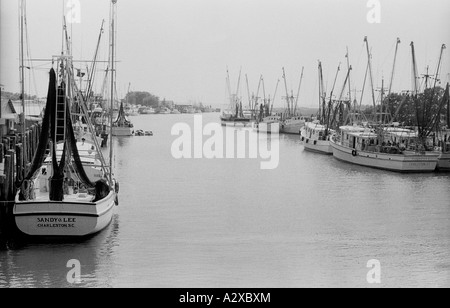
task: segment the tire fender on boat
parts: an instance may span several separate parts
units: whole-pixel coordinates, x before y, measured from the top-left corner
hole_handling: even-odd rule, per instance
[[[357,151],[354,149],[352,152],[352,156],[355,156],[353,157],[357,156]]]

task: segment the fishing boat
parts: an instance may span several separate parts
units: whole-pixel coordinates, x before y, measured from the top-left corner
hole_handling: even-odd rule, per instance
[[[384,144],[393,144],[397,145],[401,148],[407,149],[409,148],[413,149],[418,146],[421,145],[426,152],[432,154],[438,155],[438,160],[436,170],[441,172],[443,171],[447,172],[450,171],[450,143],[446,136],[443,136],[442,133],[434,137],[429,137],[424,141],[420,141],[419,134],[418,132],[411,129],[401,128],[385,128],[385,133]],[[439,140],[438,145],[435,146],[434,138]]]
[[[250,118],[247,118],[239,115],[233,114],[228,113],[230,112],[224,111],[222,113],[221,120],[221,124],[222,126],[235,127],[247,127],[251,125],[251,123]]]
[[[251,123],[252,127],[252,130],[258,132],[271,134],[274,133],[280,133],[280,129],[281,117],[276,115],[274,116],[270,116],[266,117],[260,122],[253,122]]]
[[[121,103],[119,110],[119,112],[117,118],[113,123],[112,128],[112,135],[115,136],[131,136],[133,133],[134,127],[132,123],[127,119],[124,110],[123,103]]]
[[[171,114],[171,110],[170,109],[166,107],[162,107],[162,109],[161,107],[158,113],[161,114]]]
[[[222,126],[237,127],[246,127],[251,125],[251,118],[244,116],[242,101],[239,95],[239,91],[241,75],[240,71],[237,85],[237,89],[235,93],[232,93],[231,90],[230,77],[227,69],[227,87],[229,95],[229,101],[230,99],[229,105],[226,109],[222,110],[222,114],[220,118]]]
[[[293,116],[284,120],[281,125],[281,132],[285,134],[294,134],[298,135],[301,134],[302,129],[310,118],[309,117],[301,116]]]
[[[56,64],[58,73],[52,68],[50,72],[47,99],[37,150],[34,154],[31,166],[25,168],[24,176],[16,195],[13,210],[13,217],[18,230],[24,234],[32,236],[57,237],[79,237],[94,234],[104,229],[111,222],[115,205],[117,204],[118,184],[112,174],[112,147],[110,143],[110,161],[107,165],[96,139],[91,143],[83,139],[77,140],[74,130],[71,108],[75,101],[85,104],[84,98],[74,81],[73,62],[69,46],[67,27],[64,27],[67,49],[59,57],[54,57],[52,63]],[[94,126],[90,121],[90,115],[84,110],[84,116],[91,134],[95,134]],[[115,0],[111,3],[112,16],[112,32],[114,33]],[[114,91],[111,91],[111,110],[114,100]],[[111,66],[114,71],[114,57],[111,57]],[[114,74],[111,74],[111,85],[114,85]]]
[[[300,131],[301,141],[304,145],[304,149],[308,151],[315,152],[323,154],[332,155],[333,151],[330,142],[330,136],[336,132],[328,127],[334,122],[331,118],[331,114],[333,105],[332,96],[334,89],[334,84],[330,95],[330,99],[328,105],[326,103],[326,94],[324,89],[323,80],[322,64],[319,60],[318,68],[319,76],[319,108],[318,119],[313,121],[307,121]],[[337,117],[333,117],[334,120]]]
[[[428,153],[424,151],[407,149],[403,149],[396,145],[383,145],[382,141],[383,139],[379,134],[370,129],[357,126],[342,126],[339,133],[334,134],[330,139],[334,157],[339,160],[357,165],[392,171],[399,172],[421,173],[432,172],[436,169],[439,155],[435,153]]]
[[[124,111],[126,116],[138,116],[139,114],[136,107],[131,105],[128,105],[124,107]]]
[[[294,99],[293,92],[289,96],[286,79],[285,71],[283,67],[283,77],[285,86],[286,96],[286,100],[287,106],[281,123],[281,127],[280,132],[286,134],[293,134],[300,135],[302,128],[309,119],[296,113],[297,112],[298,100],[302,82],[304,69],[302,69],[297,95]]]
[[[155,114],[156,112],[156,110],[152,107],[143,107],[139,108],[138,112],[141,114]]]
[[[330,136],[335,132],[328,129],[325,125],[321,125],[318,120],[313,122],[306,122],[305,126],[301,130],[301,142],[303,143],[305,150],[329,155],[333,155],[333,150],[330,141]]]
[[[17,228],[25,234],[35,236],[83,236],[95,233],[106,227],[111,220],[116,199],[116,184],[111,175],[111,168],[106,167],[105,162],[101,159],[99,147],[83,142],[77,142],[73,129],[69,106],[64,102],[66,98],[66,89],[63,81],[58,85],[58,95],[56,95],[56,75],[53,68],[50,72],[50,82],[46,110],[43,121],[43,127],[39,141],[38,150],[34,157],[32,165],[16,196],[13,212]],[[46,158],[46,148],[50,144],[51,152]],[[64,121],[67,125],[61,126]]]
[[[135,131],[135,136],[153,136],[153,132],[151,131],[147,131],[147,130],[145,131],[140,129]]]

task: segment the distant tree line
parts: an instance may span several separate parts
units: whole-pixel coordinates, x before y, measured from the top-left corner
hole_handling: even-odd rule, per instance
[[[156,107],[160,105],[160,101],[159,97],[148,92],[140,91],[133,91],[135,92],[130,92],[125,96],[124,101],[130,104],[135,105],[139,105],[151,107]]]
[[[414,126],[420,124],[430,123],[436,120],[436,117],[441,118],[445,118],[448,122],[448,102],[447,97],[444,96],[446,90],[440,87],[426,89],[423,93],[418,94],[416,100],[412,94],[413,93],[392,93],[383,100],[383,112],[390,113],[393,118],[392,120],[408,126]],[[370,115],[374,113],[374,107],[371,106],[364,109],[363,114]],[[377,106],[377,112],[381,112],[381,107]]]
[[[21,100],[21,94],[19,93],[14,93],[5,91],[1,91],[1,97],[8,100],[15,101]],[[38,97],[34,95],[32,96],[25,94],[24,96],[25,100],[34,100],[38,99]]]

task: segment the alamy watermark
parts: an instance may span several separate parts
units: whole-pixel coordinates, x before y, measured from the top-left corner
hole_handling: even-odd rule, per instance
[[[171,148],[172,156],[176,159],[236,159],[261,159],[260,168],[263,170],[270,170],[278,167],[280,154],[279,147],[279,123],[274,123],[270,124],[262,123],[259,124],[259,130],[260,134],[246,130],[223,129],[219,123],[208,123],[203,126],[203,119],[202,115],[195,115],[193,129],[186,123],[176,123],[172,128],[171,132],[172,136],[179,136],[173,142]],[[266,133],[272,131],[271,135]],[[209,137],[205,140],[204,141],[204,137]]]
[[[75,259],[70,259],[67,263],[66,267],[71,269],[67,272],[66,278],[68,283],[73,284],[77,284],[81,283],[81,264],[79,260]]]
[[[367,22],[371,24],[377,24],[381,23],[381,5],[380,0],[368,0],[367,5],[368,8],[370,8],[369,12],[367,14],[366,19],[367,17]]]
[[[367,268],[370,268],[369,272],[368,272],[366,277],[367,283],[372,284],[380,284],[381,282],[381,264],[379,260],[374,259],[367,261]]]
[[[68,11],[66,15],[66,21],[70,24],[77,24],[81,23],[81,7],[80,0],[68,0],[66,7]]]

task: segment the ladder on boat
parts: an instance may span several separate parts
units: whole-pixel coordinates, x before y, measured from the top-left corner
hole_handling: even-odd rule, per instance
[[[58,60],[58,66],[61,70],[58,76],[58,87],[55,110],[55,142],[57,143],[65,140],[66,126],[66,121],[67,95],[69,90],[67,84],[67,75],[64,70],[64,66],[68,65],[66,57],[62,56]]]

